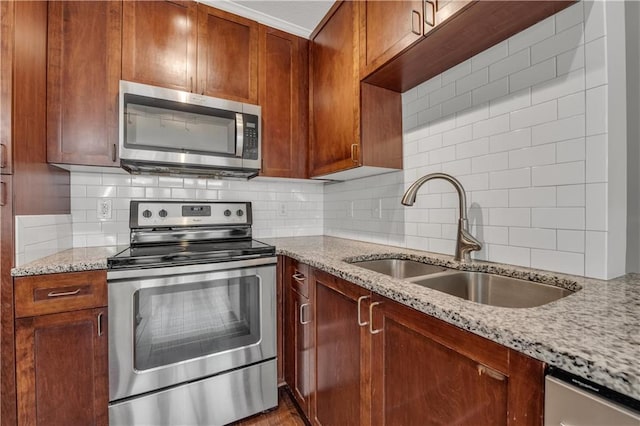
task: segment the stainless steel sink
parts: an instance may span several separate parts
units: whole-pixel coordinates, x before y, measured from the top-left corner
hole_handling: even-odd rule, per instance
[[[478,272],[452,271],[410,281],[416,284],[436,290],[471,301],[483,304],[502,307],[519,308],[524,308],[540,306],[570,295],[572,291],[560,287],[507,277]]]
[[[441,266],[432,265],[415,261],[402,259],[380,259],[377,260],[353,262],[354,265],[380,273],[388,275],[394,278],[403,279],[423,276],[436,273],[440,273],[444,271],[450,271],[452,270]]]

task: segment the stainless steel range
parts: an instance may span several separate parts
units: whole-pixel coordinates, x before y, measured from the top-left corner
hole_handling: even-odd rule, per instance
[[[111,425],[222,425],[274,407],[277,403],[276,356],[275,248],[252,239],[251,230],[252,219],[251,202],[202,202],[132,201],[130,211],[131,247],[108,260],[110,397],[109,416]]]

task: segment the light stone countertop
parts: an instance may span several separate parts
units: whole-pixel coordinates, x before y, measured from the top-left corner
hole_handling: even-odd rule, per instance
[[[452,256],[325,236],[260,239],[277,247],[277,253],[288,256],[335,275],[389,298],[545,362],[640,400],[640,274],[629,274],[613,280],[605,281],[495,263],[475,261],[469,264],[452,261]],[[580,291],[559,300],[536,308],[503,308],[478,304],[352,265],[345,261],[368,260],[387,257],[405,258],[459,269],[488,272],[556,285]],[[126,246],[69,249],[11,270],[13,276],[21,276],[103,269],[107,267],[107,258],[116,254]]]
[[[605,281],[495,263],[475,261],[468,265],[453,261],[452,256],[337,238],[317,236],[265,239],[261,241],[277,246],[277,254],[285,255],[337,276],[435,317],[545,362],[640,400],[640,274],[629,274],[617,279]],[[581,290],[560,300],[536,308],[501,308],[476,303],[358,267],[344,261],[367,260],[387,257],[396,257],[428,262],[453,268],[494,273]]]
[[[10,274],[15,277],[58,273],[75,272],[103,269],[107,269],[107,258],[113,256],[128,247],[126,246],[106,246],[104,247],[72,248],[57,253],[28,263],[12,269]]]

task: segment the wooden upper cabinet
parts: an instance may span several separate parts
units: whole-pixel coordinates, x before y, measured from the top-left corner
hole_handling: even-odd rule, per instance
[[[308,111],[308,40],[274,29],[260,25],[259,38],[259,104],[262,109],[262,153],[263,163],[261,175],[274,177],[307,178]]]
[[[13,45],[14,35],[13,31],[14,19],[14,2],[6,1],[0,1],[0,54],[2,58],[0,62],[0,98],[0,174],[12,174],[12,101]]]
[[[194,91],[196,82],[197,19],[198,11],[197,3],[189,1],[124,1],[123,7],[122,64],[122,79],[179,90]]]
[[[360,90],[358,60],[358,38],[355,30],[358,16],[356,2],[346,1],[341,4],[312,40],[310,51],[311,83],[311,113],[310,176],[316,176],[359,166],[359,159],[357,153],[360,141]]]
[[[422,38],[423,18],[423,1],[419,0],[412,1],[367,1],[362,3],[360,7],[360,21],[359,26],[361,47],[360,52],[360,61],[361,77],[365,77],[373,71],[416,41]]]
[[[360,83],[359,54],[360,47],[358,26],[359,8],[365,5],[361,2],[345,1],[334,6],[333,12],[321,26],[312,40],[310,50],[310,118],[310,176],[339,180],[361,177],[402,168],[402,118],[400,93]]]
[[[117,166],[118,122],[118,107],[117,103],[121,70],[121,42],[122,2],[114,1],[95,2],[75,1],[49,1],[48,22],[47,103],[47,161],[54,163],[106,166]]]
[[[258,23],[199,3],[198,8],[198,29],[197,92],[205,95],[225,98],[250,103],[257,103],[258,93]]]

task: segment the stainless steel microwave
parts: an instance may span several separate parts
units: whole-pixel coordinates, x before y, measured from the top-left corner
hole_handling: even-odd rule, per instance
[[[150,174],[250,179],[259,173],[261,164],[261,110],[259,106],[121,80],[119,99],[119,152],[121,167],[133,174]]]

